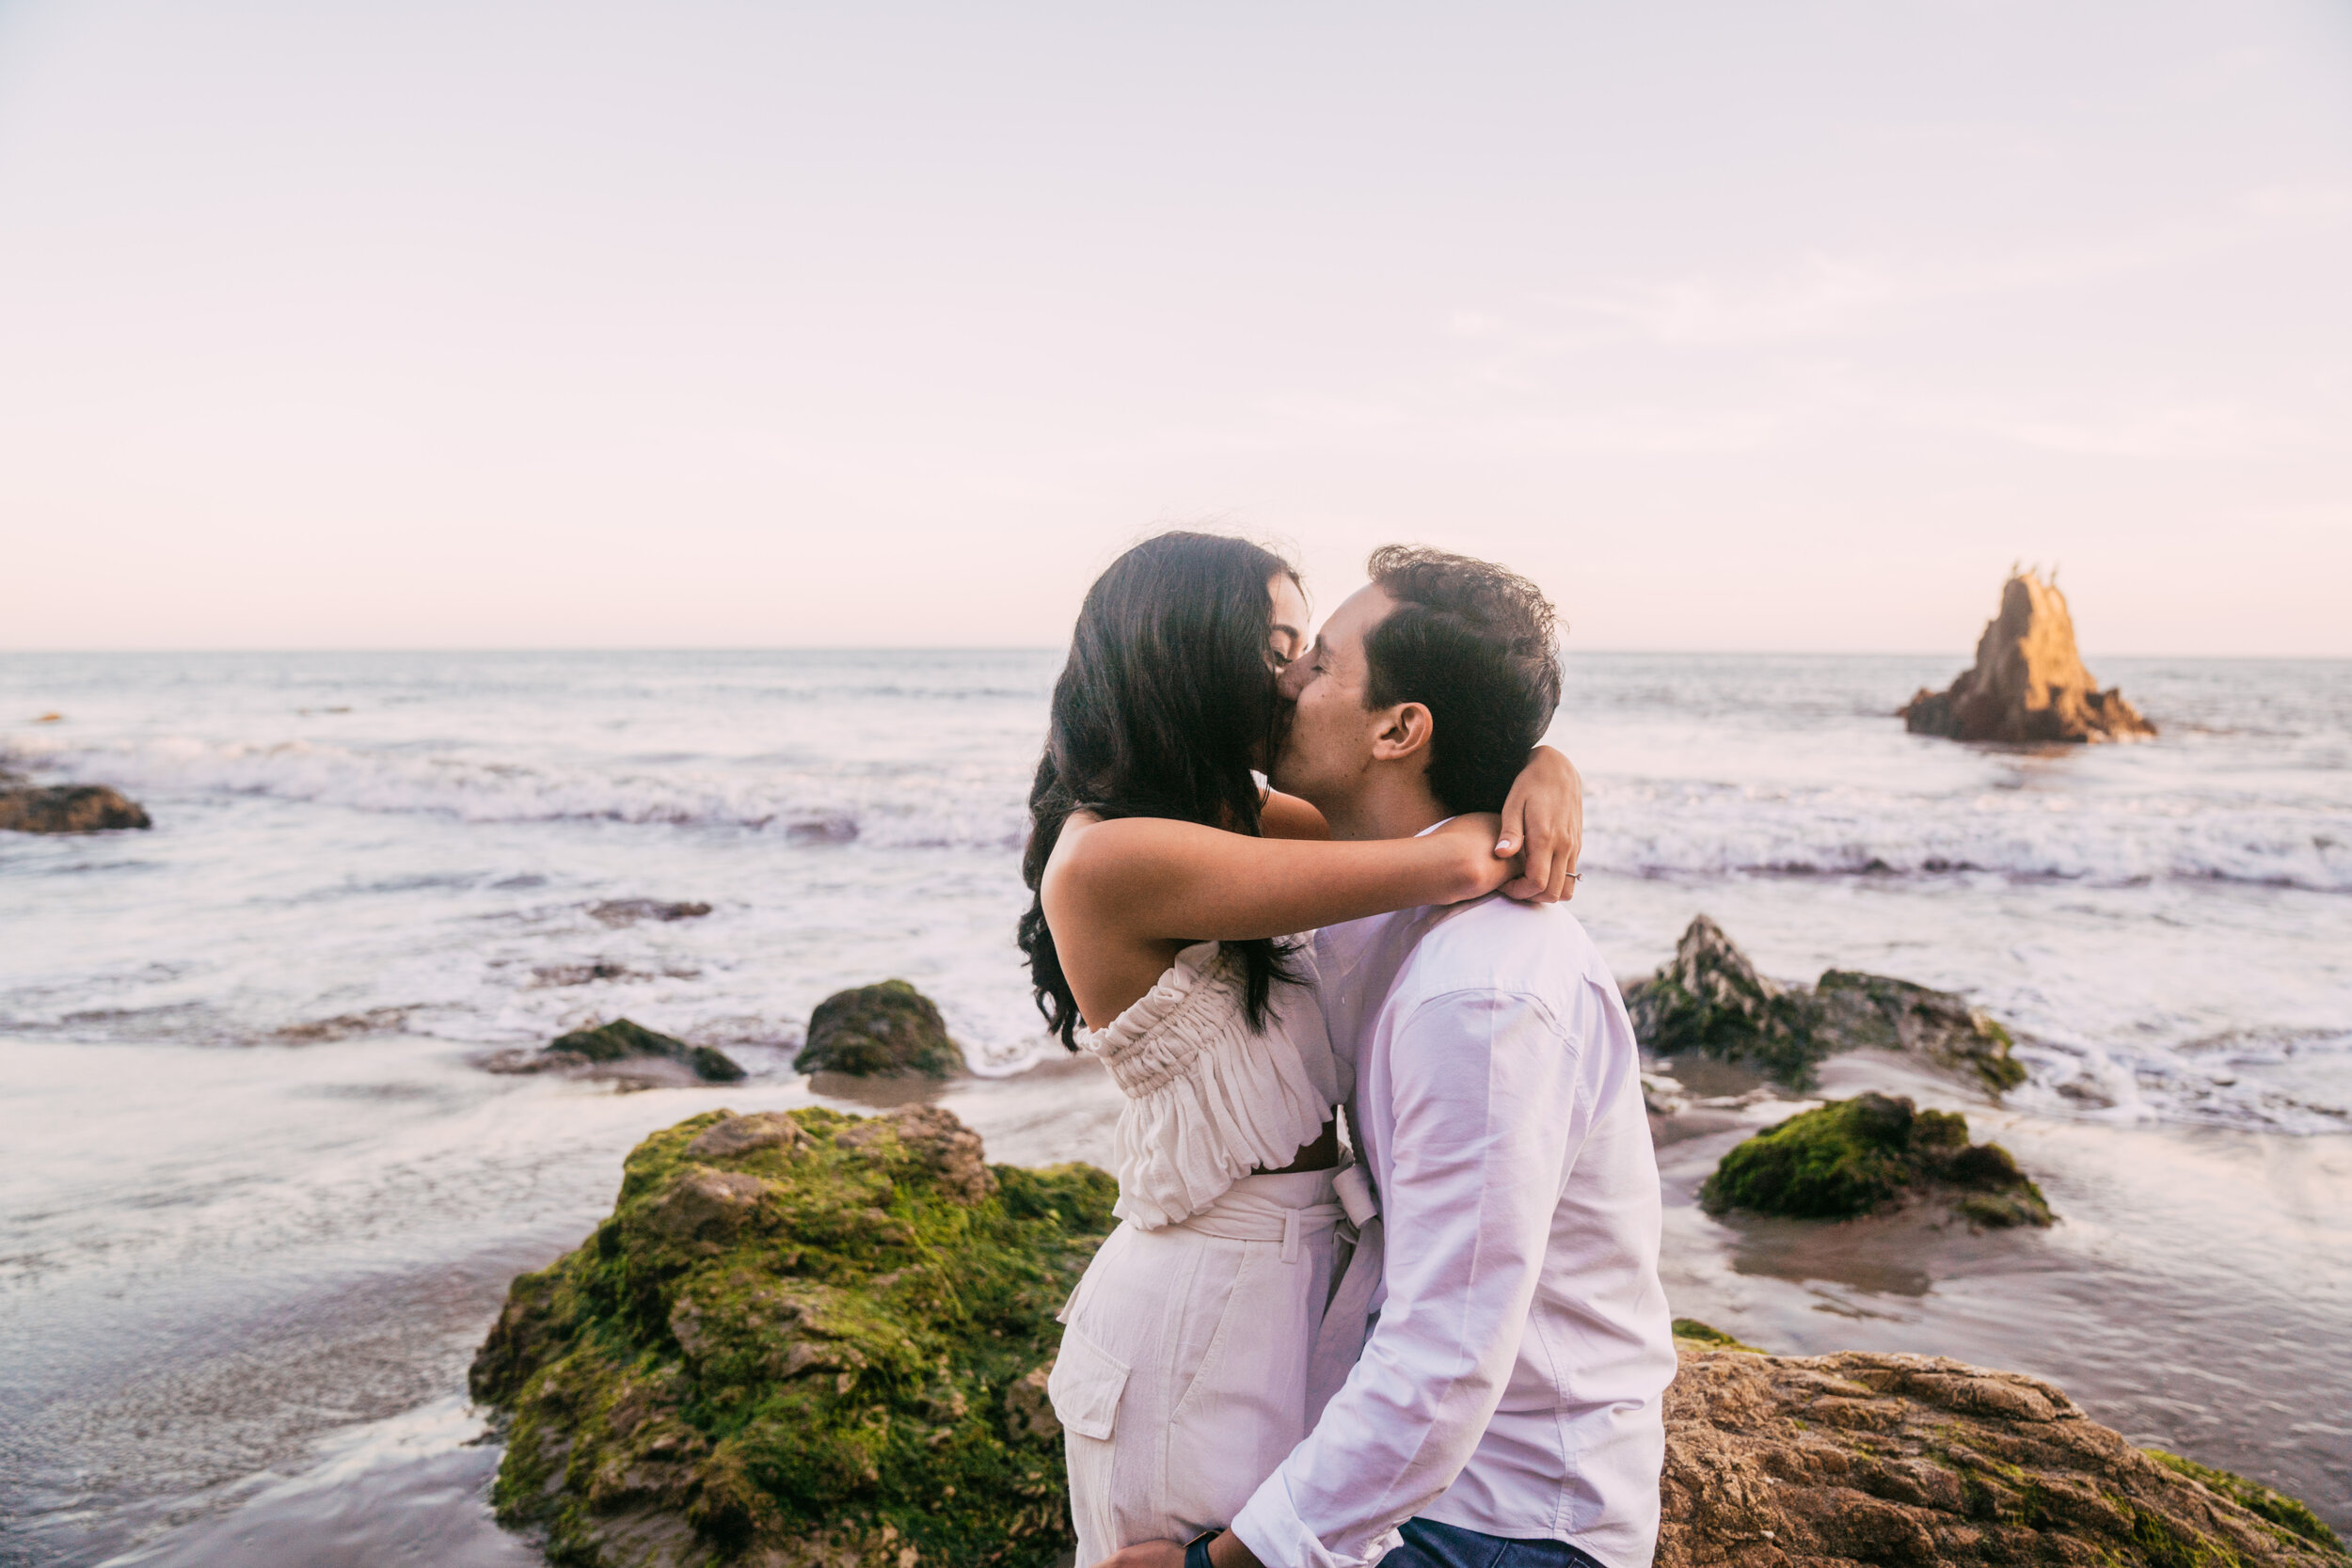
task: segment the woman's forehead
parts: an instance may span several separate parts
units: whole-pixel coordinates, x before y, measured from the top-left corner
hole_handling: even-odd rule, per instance
[[[1293,578],[1285,573],[1276,575],[1269,585],[1273,603],[1273,620],[1278,626],[1286,626],[1304,635],[1308,626],[1309,605],[1303,591]]]

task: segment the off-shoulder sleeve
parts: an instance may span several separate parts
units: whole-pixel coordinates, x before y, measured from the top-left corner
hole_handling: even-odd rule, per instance
[[[1143,1229],[1159,1228],[1203,1210],[1252,1169],[1285,1166],[1318,1134],[1333,1105],[1332,1064],[1318,1005],[1311,990],[1280,986],[1264,1031],[1248,1028],[1240,966],[1214,942],[1185,947],[1152,990],[1102,1031],[1080,1034],[1079,1043],[1103,1060],[1128,1099],[1116,1127],[1115,1150],[1120,1195],[1114,1212]]]

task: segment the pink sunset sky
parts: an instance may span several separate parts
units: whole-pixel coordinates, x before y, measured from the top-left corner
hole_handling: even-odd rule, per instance
[[[1581,648],[1967,650],[2014,559],[2059,565],[2088,654],[2352,654],[2352,11],[2319,0],[1447,6],[880,6],[9,1],[0,5],[0,645],[8,648],[1057,644],[1087,580],[1124,542],[1162,525],[1206,522],[1295,545],[1327,608],[1377,542],[1416,539],[1502,558],[1551,588]]]

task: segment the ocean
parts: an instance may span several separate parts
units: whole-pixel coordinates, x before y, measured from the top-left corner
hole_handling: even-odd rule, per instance
[[[153,832],[0,842],[0,1563],[510,1563],[537,1556],[490,1523],[481,1495],[497,1452],[464,1399],[463,1369],[514,1275],[572,1245],[609,1207],[622,1154],[643,1133],[702,1109],[810,1103],[788,1064],[813,1005],[836,989],[898,974],[935,998],[977,1073],[946,1097],[1005,1160],[1104,1159],[1115,1100],[1041,1035],[1012,942],[1025,800],[1057,654],[995,651],[0,655],[0,768],[121,787],[154,815]],[[1554,736],[1588,779],[1588,875],[1572,907],[1623,978],[1649,972],[1704,911],[1775,977],[1858,967],[1963,991],[2015,1030],[2031,1079],[1996,1106],[1890,1061],[1834,1065],[1826,1089],[1889,1085],[1964,1111],[2040,1178],[2062,1224],[2033,1236],[1714,1221],[1691,1194],[1724,1147],[1788,1105],[1690,1078],[1720,1111],[1661,1143],[1674,1307],[1774,1348],[1933,1351],[2047,1374],[2127,1434],[2279,1483],[2352,1525],[2352,662],[2095,658],[2163,733],[2152,743],[2028,752],[1909,736],[1893,709],[1965,661],[1934,657],[1575,654]],[[492,1053],[619,1015],[731,1053],[753,1076],[724,1088],[644,1090],[482,1070]],[[708,914],[664,921],[626,900],[707,903]]]

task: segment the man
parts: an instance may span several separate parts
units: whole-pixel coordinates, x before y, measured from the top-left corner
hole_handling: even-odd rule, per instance
[[[1225,1530],[1182,1550],[1188,1568],[1648,1568],[1656,1542],[1663,1438],[1660,1401],[1677,1365],[1657,1263],[1661,1208],[1632,1034],[1610,972],[1567,910],[1490,898],[1357,921],[1318,934],[1317,956],[1333,1045],[1355,1061],[1350,1126],[1382,1213],[1364,1240],[1365,1261],[1380,1258],[1369,1338],[1311,1432]],[[1415,835],[1461,812],[1496,810],[1554,711],[1561,687],[1550,607],[1524,578],[1470,559],[1392,546],[1373,555],[1371,585],[1336,609],[1311,652],[1284,677],[1297,706],[1272,783],[1314,803],[1342,839]],[[1180,1547],[1154,1542],[1115,1555],[1117,1568],[1176,1568]],[[1327,1320],[1326,1340],[1353,1341],[1355,1323]],[[1348,1313],[1345,1284],[1331,1311]]]

